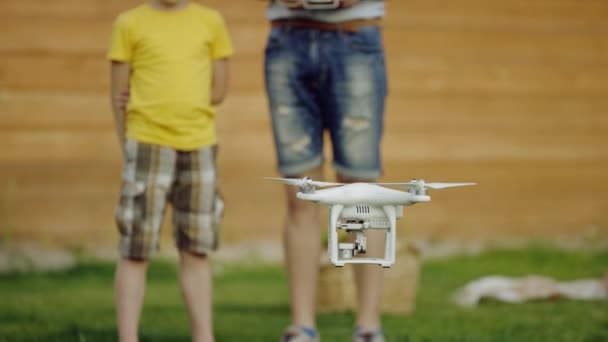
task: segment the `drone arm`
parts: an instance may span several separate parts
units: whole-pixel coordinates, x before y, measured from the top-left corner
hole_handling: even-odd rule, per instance
[[[289,185],[302,187],[302,186],[325,187],[331,187],[335,186],[346,185],[344,183],[326,182],[314,181],[311,179],[306,177],[302,179],[290,178],[282,178],[264,177],[264,179],[282,182]]]

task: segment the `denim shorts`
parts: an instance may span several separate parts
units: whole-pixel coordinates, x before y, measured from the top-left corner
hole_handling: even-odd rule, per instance
[[[323,163],[323,138],[325,130],[329,131],[333,152],[333,166],[340,175],[353,178],[368,179],[379,177],[382,171],[380,147],[383,128],[383,116],[387,91],[387,84],[381,28],[371,25],[361,27],[357,32],[291,27],[273,27],[269,35],[265,53],[265,71],[266,89],[270,108],[279,172],[286,176],[302,175]]]

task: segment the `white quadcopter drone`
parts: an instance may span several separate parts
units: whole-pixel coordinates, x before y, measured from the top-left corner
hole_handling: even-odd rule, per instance
[[[423,202],[430,202],[431,198],[427,194],[426,189],[440,189],[452,187],[475,185],[475,183],[427,183],[423,180],[414,180],[402,183],[353,183],[349,184],[314,181],[307,177],[302,179],[282,178],[265,178],[300,187],[296,198],[329,206],[328,251],[330,261],[336,266],[342,267],[346,264],[378,264],[386,268],[391,267],[395,263],[396,219],[403,217],[403,207]],[[375,258],[355,257],[366,252],[366,238],[363,232],[368,229],[385,230],[385,245],[384,258]],[[338,238],[338,228],[349,234],[355,234],[355,241],[351,243],[339,243]],[[388,188],[383,186],[403,186],[408,188],[406,192]],[[316,187],[333,187],[328,189],[316,190]]]

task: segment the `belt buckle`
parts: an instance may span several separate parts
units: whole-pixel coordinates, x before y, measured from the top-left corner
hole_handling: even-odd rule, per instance
[[[305,9],[312,10],[325,10],[334,9],[338,8],[340,4],[340,0],[304,0],[303,2],[303,6]]]

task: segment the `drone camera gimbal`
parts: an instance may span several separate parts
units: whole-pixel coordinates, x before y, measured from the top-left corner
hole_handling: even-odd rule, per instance
[[[387,268],[394,263],[395,229],[395,220],[403,216],[403,206],[391,206],[394,210],[366,205],[356,205],[347,207],[335,206],[330,206],[329,239],[329,251],[331,262],[337,266],[342,266],[348,263],[377,263]],[[372,230],[380,230],[385,232],[385,254],[382,259],[361,257],[360,255],[366,254],[367,250],[367,238],[365,233]],[[338,230],[342,230],[349,235],[355,235],[354,242],[338,242]],[[334,211],[339,211],[339,217],[337,221],[332,222],[331,217],[336,215]]]

